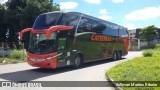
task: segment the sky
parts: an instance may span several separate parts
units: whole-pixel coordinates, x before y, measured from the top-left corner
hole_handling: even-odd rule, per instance
[[[154,25],[159,28],[160,28],[160,0],[54,0],[54,3],[56,3],[60,4],[60,7],[62,11],[74,11],[83,13],[96,17],[109,21],[128,28],[129,29],[142,28],[146,27],[150,25]],[[3,3],[8,0],[0,0],[0,3]]]

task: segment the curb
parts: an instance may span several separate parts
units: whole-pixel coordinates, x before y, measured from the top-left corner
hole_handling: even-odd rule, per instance
[[[106,74],[106,79],[111,85],[111,86],[115,88],[115,90],[124,90],[121,88],[116,86],[116,83],[114,81],[116,80],[114,80],[107,75]]]

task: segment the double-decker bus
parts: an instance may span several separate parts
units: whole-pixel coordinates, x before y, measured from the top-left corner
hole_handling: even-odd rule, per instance
[[[27,62],[32,66],[44,68],[54,68],[66,66],[71,65],[75,67],[80,67],[83,63],[90,62],[98,60],[113,58],[113,60],[121,59],[122,57],[128,53],[128,42],[129,42],[127,29],[123,27],[113,23],[100,19],[81,13],[77,12],[64,12],[58,11],[56,12],[51,12],[42,14],[37,17],[32,28],[27,28],[21,31],[20,34],[20,38],[23,42],[23,36],[26,32],[30,33],[29,41],[29,45],[27,49],[26,48],[28,57]]]

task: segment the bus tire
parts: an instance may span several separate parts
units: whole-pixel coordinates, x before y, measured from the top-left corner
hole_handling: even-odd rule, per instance
[[[76,68],[80,67],[81,66],[83,62],[83,58],[82,55],[78,54],[75,56],[73,67]]]
[[[113,60],[117,60],[117,52],[115,51],[113,55]]]
[[[120,50],[117,54],[118,58],[117,56],[118,60],[120,60],[122,59],[122,52]]]

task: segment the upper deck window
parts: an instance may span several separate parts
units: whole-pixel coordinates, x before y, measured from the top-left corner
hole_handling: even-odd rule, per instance
[[[121,37],[125,37],[128,36],[128,31],[124,28],[120,28],[119,31],[120,29],[119,34]]]
[[[105,24],[104,24],[100,21],[90,17],[84,16],[81,18],[80,24],[79,22],[79,26],[77,32],[77,33],[90,32],[100,33],[100,34],[105,30],[106,26]]]
[[[63,14],[61,19],[59,20],[58,25],[72,26],[76,26],[75,27],[78,25],[79,17],[80,16],[69,13],[66,13],[64,14]]]
[[[49,13],[47,14],[42,14],[38,16],[33,26],[33,29],[47,29],[52,26],[57,24],[57,20],[58,22],[59,18],[61,15],[60,13]]]
[[[77,32],[77,33],[92,32],[99,34],[109,35],[114,36],[118,36],[118,28],[120,28],[116,25],[108,22],[106,22],[102,20],[97,19],[92,17],[86,16],[84,15],[81,19],[80,24],[79,22],[79,26]]]
[[[70,26],[74,26],[73,30],[67,31],[59,31],[58,35],[61,36],[66,36],[72,34],[72,36],[75,32],[75,30],[78,24],[80,17],[81,16],[71,13],[64,13],[58,22],[57,25],[61,25]]]

